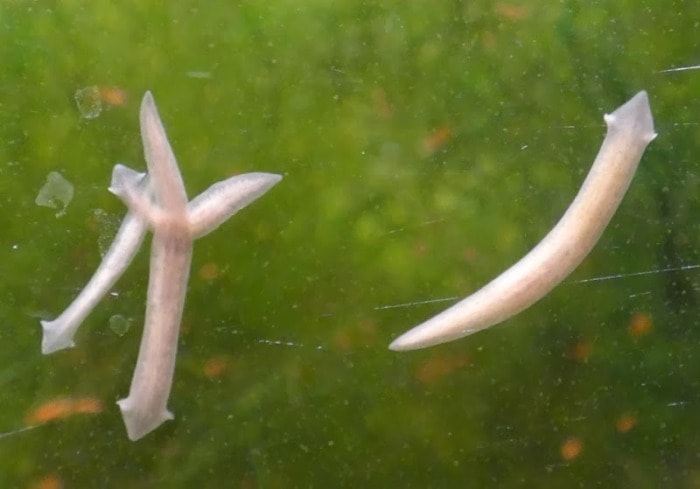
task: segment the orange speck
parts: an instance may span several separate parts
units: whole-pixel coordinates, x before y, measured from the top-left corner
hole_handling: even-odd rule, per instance
[[[569,352],[569,357],[573,360],[577,362],[583,363],[587,361],[590,356],[592,352],[593,346],[590,341],[585,339],[581,339],[575,343],[572,347]]]
[[[461,254],[462,258],[463,259],[468,262],[474,262],[479,256],[479,254],[476,248],[472,247],[468,247],[463,249]]]
[[[370,319],[366,319],[359,322],[356,328],[358,337],[361,344],[368,345],[376,344],[378,340],[377,335],[377,327],[376,322]]]
[[[651,316],[645,313],[637,313],[631,317],[628,327],[628,333],[631,337],[636,338],[643,336],[651,332],[653,325]]]
[[[392,117],[394,113],[393,109],[390,104],[386,93],[383,89],[375,89],[372,93],[374,108],[377,114],[384,119],[388,119]]]
[[[228,359],[224,357],[213,357],[206,360],[203,368],[203,372],[206,377],[210,378],[215,378],[220,376],[228,369],[230,365]]]
[[[637,422],[637,417],[630,413],[626,413],[619,417],[616,423],[616,428],[618,432],[623,433],[627,433],[636,426]]]
[[[42,423],[58,419],[62,419],[70,415],[72,403],[71,399],[66,399],[58,398],[45,403],[31,411],[25,417],[26,424],[30,425]]]
[[[112,106],[119,107],[125,106],[128,100],[128,95],[126,90],[120,88],[114,87],[99,87],[99,95],[101,100],[107,104]]]
[[[29,412],[25,417],[25,424],[32,425],[44,423],[55,420],[64,419],[75,414],[94,414],[102,412],[104,409],[102,402],[96,398],[85,397],[83,398],[59,398],[53,399],[43,404]]]
[[[490,31],[484,31],[482,34],[481,39],[483,46],[488,50],[492,50],[497,47],[496,36]]]
[[[82,398],[77,398],[73,400],[73,414],[96,414],[100,413],[104,411],[104,405],[100,399],[88,397]]]
[[[248,474],[246,474],[240,482],[238,486],[242,489],[257,489],[258,485],[257,486],[256,481],[252,475]]]
[[[583,448],[583,445],[579,438],[575,437],[570,437],[563,442],[560,448],[560,452],[563,459],[568,461],[577,458],[580,454]]]
[[[339,329],[335,334],[332,342],[335,349],[344,352],[351,350],[355,347],[355,340],[347,329]]]
[[[58,475],[54,474],[50,474],[42,477],[42,478],[32,482],[29,486],[30,489],[62,489],[64,486],[62,480]]]
[[[496,12],[505,18],[512,21],[519,20],[529,17],[529,11],[527,7],[523,6],[518,6],[510,4],[501,3],[496,5]]]
[[[424,138],[422,144],[424,152],[428,155],[430,155],[444,146],[452,137],[452,132],[449,126],[444,125],[435,129],[428,135]]]
[[[220,273],[219,267],[214,263],[210,262],[203,265],[198,271],[199,277],[206,281],[212,281],[218,278]]]
[[[377,333],[377,326],[375,322],[371,320],[363,320],[351,327],[343,326],[339,327],[335,333],[332,341],[332,345],[335,350],[343,352],[351,351],[360,345],[364,347],[376,344],[379,340]]]
[[[428,248],[427,243],[423,240],[417,241],[414,245],[412,250],[413,254],[419,257],[425,256],[427,254]]]
[[[465,354],[456,354],[452,355],[438,354],[422,362],[418,367],[415,374],[416,379],[423,383],[431,384],[440,380],[454,371],[469,365],[469,357]]]

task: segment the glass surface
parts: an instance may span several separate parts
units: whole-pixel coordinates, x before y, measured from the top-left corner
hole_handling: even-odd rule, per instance
[[[698,483],[700,375],[700,202],[700,129],[699,2],[484,1],[62,2],[9,0],[0,3],[0,288],[0,487],[428,487],[695,487]],[[191,198],[215,182],[237,173],[264,171],[283,174],[284,181],[195,245],[170,406],[176,417],[136,443],[128,440],[116,401],[127,395],[141,335],[147,287],[150,236],[130,269],[82,325],[75,348],[43,357],[39,319],[58,316],[91,277],[126,211],[107,189],[113,164],[120,162],[144,172],[137,108],[146,89],[153,92]],[[623,203],[592,253],[560,286],[528,310],[491,329],[445,345],[400,354],[386,348],[395,337],[482,286],[529,251],[557,221],[578,191],[605,134],[603,117],[643,88],[648,91],[659,137],[649,146]],[[71,200],[55,209],[34,202],[52,171],[74,186]]]

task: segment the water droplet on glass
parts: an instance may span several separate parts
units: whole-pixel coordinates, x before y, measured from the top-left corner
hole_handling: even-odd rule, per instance
[[[96,86],[91,86],[76,90],[74,97],[79,111],[82,117],[86,119],[92,119],[96,118],[101,114],[102,108],[102,100],[99,88]]]
[[[56,213],[56,217],[60,217],[64,215],[67,207],[74,195],[74,186],[58,172],[50,172],[44,185],[40,190],[35,200],[36,205],[58,209],[60,211]]]
[[[116,335],[121,336],[127,333],[131,326],[131,321],[123,316],[118,314],[117,314],[110,317],[109,322],[109,327]]]

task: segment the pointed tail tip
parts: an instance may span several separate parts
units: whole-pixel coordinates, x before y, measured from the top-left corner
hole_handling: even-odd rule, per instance
[[[434,345],[433,343],[424,339],[418,338],[413,333],[415,328],[404,333],[395,339],[389,344],[388,349],[390,350],[399,352],[404,351],[409,351],[423,348]]]
[[[142,105],[148,102],[150,102],[152,103],[154,99],[153,98],[152,92],[150,90],[146,90],[142,99]]]
[[[284,177],[280,174],[270,173],[261,173],[261,177],[262,175],[266,181],[266,185],[270,188],[280,182],[283,178]]]

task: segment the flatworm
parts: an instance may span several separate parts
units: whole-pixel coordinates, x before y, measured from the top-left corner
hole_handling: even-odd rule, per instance
[[[522,311],[543,297],[575,269],[588,254],[596,243],[617,209],[630,184],[646,146],[656,137],[651,111],[646,92],[641,91],[611,114],[603,116],[607,126],[607,133],[590,171],[573,202],[560,220],[538,245],[519,261],[481,289],[451,307],[403,334],[389,345],[391,350],[412,350],[447,342],[472,334],[501,322]]]

